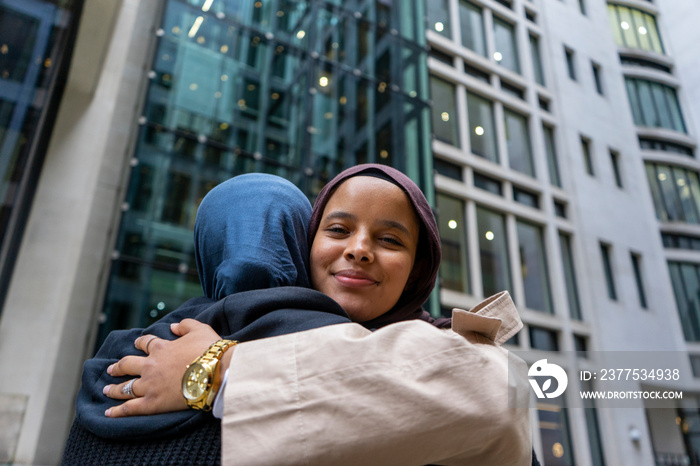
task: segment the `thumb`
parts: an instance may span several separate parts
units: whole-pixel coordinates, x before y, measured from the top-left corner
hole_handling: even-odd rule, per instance
[[[185,319],[180,322],[171,324],[171,331],[176,335],[181,337],[189,333],[195,329],[199,325],[204,325],[199,322],[193,319]]]

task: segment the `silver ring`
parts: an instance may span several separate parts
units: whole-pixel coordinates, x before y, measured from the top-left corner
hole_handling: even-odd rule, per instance
[[[122,394],[126,395],[132,398],[136,398],[136,396],[133,391],[133,387],[134,381],[137,379],[131,379],[121,390]]]
[[[153,340],[157,338],[157,336],[153,335],[149,338],[149,339],[145,345],[144,350],[144,351],[146,354],[150,354],[148,350],[148,348],[150,344]]]

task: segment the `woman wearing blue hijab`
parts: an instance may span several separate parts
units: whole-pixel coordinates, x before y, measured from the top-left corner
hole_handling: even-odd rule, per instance
[[[146,329],[119,330],[111,332],[95,357],[85,362],[81,386],[76,403],[76,421],[73,429],[82,429],[100,438],[115,441],[170,438],[192,432],[211,422],[210,414],[196,411],[182,411],[157,415],[112,419],[105,417],[105,411],[121,402],[104,396],[103,389],[106,385],[127,381],[128,377],[114,378],[107,373],[106,368],[124,356],[145,354],[134,348],[134,340],[144,333],[171,340],[177,338],[170,330],[170,324],[191,317],[210,325],[219,333],[237,341],[247,341],[305,330],[350,321],[345,312],[330,298],[309,288],[307,231],[311,210],[309,200],[291,182],[273,175],[254,173],[235,177],[218,185],[205,196],[199,208],[195,225],[195,253],[198,272],[205,296],[189,300],[177,309]],[[126,442],[115,445],[117,455],[122,455],[139,443]],[[83,453],[90,451],[80,446],[86,439],[75,441],[68,446],[77,448]],[[151,443],[143,445],[145,452],[152,448]]]

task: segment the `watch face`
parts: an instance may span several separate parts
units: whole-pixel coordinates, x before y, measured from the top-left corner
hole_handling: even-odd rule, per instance
[[[183,378],[183,385],[182,383],[183,394],[186,399],[195,400],[199,399],[206,391],[209,385],[209,371],[202,365],[198,363],[193,363],[187,370]]]

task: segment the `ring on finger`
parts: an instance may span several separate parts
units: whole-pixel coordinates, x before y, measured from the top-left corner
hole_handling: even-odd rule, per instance
[[[153,340],[157,338],[157,336],[153,335],[152,335],[145,344],[144,351],[146,354],[150,354],[148,350],[150,344]]]
[[[133,391],[133,385],[136,379],[131,379],[121,390],[122,394],[129,396],[131,398],[136,398],[136,396]]]

